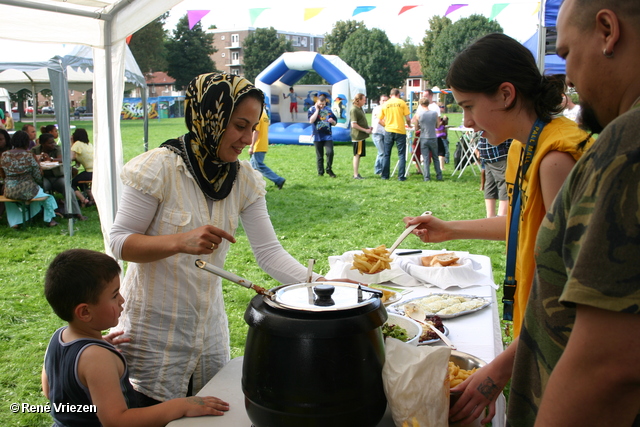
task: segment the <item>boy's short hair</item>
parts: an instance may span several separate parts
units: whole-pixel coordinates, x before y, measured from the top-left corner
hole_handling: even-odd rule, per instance
[[[85,303],[93,304],[97,303],[100,295],[107,284],[120,274],[121,270],[120,266],[112,257],[99,252],[83,249],[71,249],[58,254],[50,264],[46,273],[44,291],[47,300],[57,315],[63,320],[69,322],[73,320],[75,308],[80,304]]]

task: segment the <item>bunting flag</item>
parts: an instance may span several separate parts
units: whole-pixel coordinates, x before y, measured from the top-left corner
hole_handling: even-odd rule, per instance
[[[413,5],[411,6],[403,6],[398,14],[399,15],[400,15],[405,12],[409,10],[418,6],[419,5]]]
[[[254,26],[255,20],[266,10],[270,8],[250,8],[249,11],[251,26]]]
[[[325,9],[323,8],[305,8],[304,11],[304,21],[306,21],[316,16]]]
[[[132,35],[130,35],[126,37],[126,43],[127,45],[130,44],[131,39],[132,37]]]
[[[449,14],[463,7],[468,6],[468,4],[453,4],[449,6],[444,16],[446,17]]]
[[[189,25],[189,29],[191,29],[205,16],[211,11],[209,10],[188,10],[187,12]]]
[[[490,21],[495,19],[500,12],[506,8],[509,4],[507,3],[495,3],[497,4],[493,4],[491,14],[489,18]]]
[[[376,6],[359,6],[354,9],[352,16],[354,16],[358,14],[370,11],[376,8]]]
[[[532,14],[533,15],[537,15],[540,11],[540,2],[538,2],[536,6],[536,8]]]

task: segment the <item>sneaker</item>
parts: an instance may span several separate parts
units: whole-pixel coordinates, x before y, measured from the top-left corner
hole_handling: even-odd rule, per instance
[[[318,176],[324,176],[324,173],[318,173]]]
[[[363,177],[359,174],[358,175],[353,177],[353,179],[359,180],[363,180],[365,178]]]
[[[277,184],[278,189],[280,189],[281,190],[286,181],[286,179],[283,179],[281,183],[279,184]]]
[[[327,174],[332,178],[336,178],[336,175],[331,171],[327,171]]]

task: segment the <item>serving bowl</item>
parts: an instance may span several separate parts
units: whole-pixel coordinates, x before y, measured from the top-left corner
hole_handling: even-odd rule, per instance
[[[409,344],[417,346],[420,336],[422,332],[422,327],[416,321],[405,316],[400,315],[392,313],[388,313],[388,318],[385,323],[392,325],[396,325],[407,330],[407,335],[409,338],[406,342]]]
[[[452,350],[449,360],[453,362],[462,369],[467,370],[471,370],[475,368],[481,369],[480,368],[486,365],[486,362],[479,358],[468,353],[463,352],[455,350]]]

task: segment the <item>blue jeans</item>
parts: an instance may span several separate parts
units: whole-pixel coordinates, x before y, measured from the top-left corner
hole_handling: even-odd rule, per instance
[[[286,180],[281,177],[274,172],[267,166],[264,163],[264,159],[267,152],[254,152],[250,159],[250,163],[254,169],[258,170],[266,178],[274,182],[277,185],[279,185]]]
[[[431,158],[433,158],[434,169],[435,169],[437,179],[442,181],[442,173],[438,157],[438,142],[437,138],[419,138],[421,153],[423,157],[423,176],[425,180],[430,180],[430,166]]]
[[[373,133],[372,137],[374,144],[377,149],[377,156],[374,165],[374,173],[378,175],[382,173],[384,158],[384,141],[385,133]]]
[[[390,161],[391,151],[395,142],[398,152],[399,163],[398,172],[398,180],[402,181],[406,180],[405,175],[406,159],[405,155],[406,149],[406,134],[402,134],[391,132],[386,132],[384,140],[384,150],[383,169],[381,175],[382,179],[389,179],[390,173]]]

